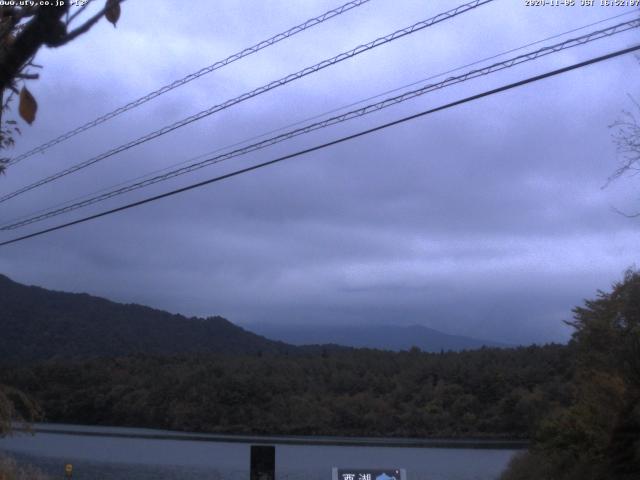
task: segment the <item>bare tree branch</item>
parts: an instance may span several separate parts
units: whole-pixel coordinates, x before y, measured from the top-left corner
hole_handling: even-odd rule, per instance
[[[625,217],[630,218],[639,218],[640,216],[640,212],[638,212],[631,214],[627,213],[622,211],[616,207],[612,206],[611,209],[616,213]]]
[[[112,3],[120,4],[125,0],[112,0],[111,2],[107,1],[104,7],[97,13],[93,16],[87,20],[83,24],[72,31],[68,33],[63,37],[55,44],[49,44],[49,46],[56,47],[62,46],[67,43],[81,35],[87,32],[104,16],[108,9],[112,7]]]
[[[67,43],[81,35],[87,32],[103,17],[106,10],[106,6],[80,26],[59,39],[56,43],[48,45],[54,47],[58,47],[63,45]]]
[[[67,25],[68,27],[72,21],[77,17],[91,4],[92,0],[87,0],[87,2],[77,9],[75,13],[70,16],[67,21]]]
[[[636,116],[633,112],[627,111],[623,111],[621,117],[609,126],[614,130],[612,137],[618,154],[622,160],[621,164],[607,180],[603,188],[622,176],[640,168],[640,125]],[[629,94],[629,98],[640,113],[640,103]]]
[[[16,78],[28,80],[34,80],[39,78],[39,74],[35,73],[18,73],[16,76]]]

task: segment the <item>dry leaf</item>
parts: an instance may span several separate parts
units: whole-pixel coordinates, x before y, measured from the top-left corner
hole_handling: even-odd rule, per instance
[[[121,11],[120,6],[120,0],[107,0],[105,10],[105,18],[111,23],[115,26],[120,16]]]
[[[32,124],[35,119],[38,106],[36,100],[26,87],[23,87],[20,92],[19,101],[19,114],[28,124]]]

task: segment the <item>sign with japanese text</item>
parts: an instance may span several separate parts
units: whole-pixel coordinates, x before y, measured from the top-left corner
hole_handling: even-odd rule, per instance
[[[404,469],[362,468],[333,468],[332,480],[406,480],[406,472]]]

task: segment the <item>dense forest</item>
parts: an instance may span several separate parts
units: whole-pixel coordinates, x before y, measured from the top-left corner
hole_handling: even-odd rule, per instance
[[[574,309],[574,332],[570,347],[574,358],[575,372],[569,385],[571,397],[567,407],[551,409],[535,426],[532,446],[529,452],[515,458],[502,480],[636,480],[640,478],[640,272],[629,271],[622,282],[616,283],[610,293],[600,292],[596,299],[585,302],[585,306]]]
[[[208,432],[325,435],[401,436],[475,436],[528,437],[534,424],[552,407],[566,405],[569,395],[567,387],[572,370],[570,350],[564,345],[510,349],[485,349],[456,353],[431,354],[414,350],[400,353],[371,350],[358,350],[293,356],[279,355],[227,356],[197,355],[166,357],[142,355],[74,362],[54,361],[18,368],[0,369],[0,383],[10,384],[34,396],[43,408],[48,421],[163,428]]]
[[[530,438],[532,446],[527,453],[516,456],[502,480],[633,480],[640,478],[640,273],[631,270],[609,293],[600,292],[597,297],[574,309],[573,335],[569,345],[532,346],[507,349],[486,348],[460,352],[425,353],[416,348],[400,352],[361,349],[259,350],[249,353],[194,353],[175,355],[140,354],[95,358],[52,358],[42,362],[0,365],[0,380],[8,397],[27,394],[40,405],[46,421],[161,428],[199,432],[362,436]],[[12,405],[30,407],[30,401],[14,401]]]

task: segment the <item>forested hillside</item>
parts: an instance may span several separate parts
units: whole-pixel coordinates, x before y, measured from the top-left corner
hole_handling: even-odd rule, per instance
[[[569,406],[549,410],[534,430],[533,443],[529,453],[516,457],[502,480],[636,480],[640,478],[640,271],[628,270],[623,281],[615,284],[611,292],[599,292],[597,299],[585,301],[584,306],[575,308],[573,326],[575,330],[570,345],[576,370],[569,386]]]
[[[218,352],[242,354],[262,352],[280,352],[291,351],[295,348],[280,342],[271,341],[238,327],[222,317],[190,318],[135,304],[121,304],[85,294],[75,294],[52,291],[37,287],[21,285],[0,274],[0,362],[12,362],[16,363],[54,358],[81,358],[125,355],[135,353],[168,354],[206,352]]]
[[[357,350],[291,357],[284,355],[223,356],[199,355],[167,357],[140,356],[73,362],[54,361],[28,367],[0,369],[0,383],[10,384],[34,396],[44,409],[47,421],[163,428],[203,432],[424,437],[429,436],[477,436],[528,437],[537,421],[550,410],[566,404],[569,394],[567,385],[572,372],[569,348],[558,345],[512,349],[484,349],[459,353],[431,354],[417,351],[395,353],[370,350]]]

